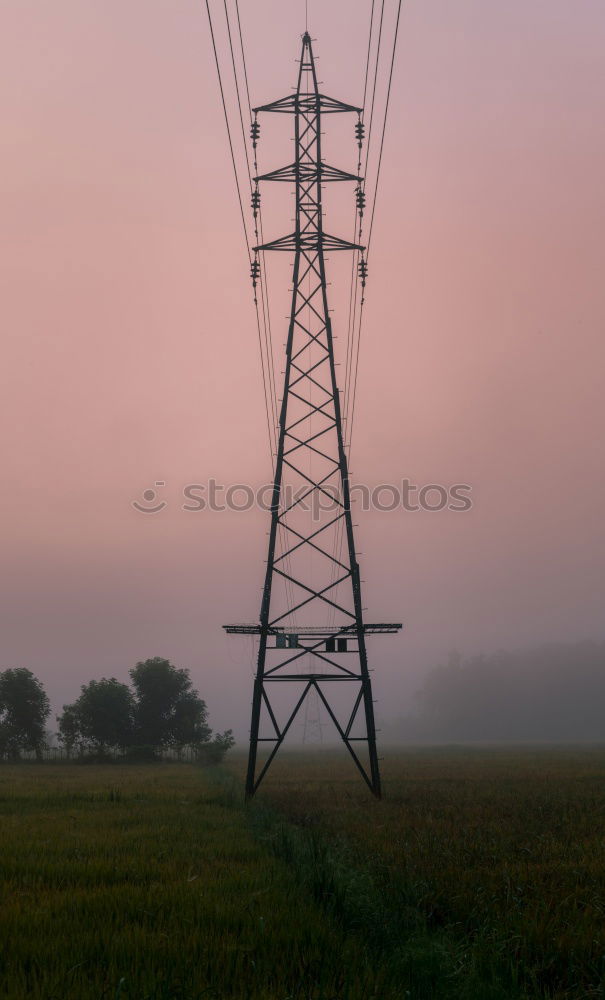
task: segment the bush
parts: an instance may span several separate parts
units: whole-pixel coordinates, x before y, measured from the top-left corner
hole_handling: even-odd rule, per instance
[[[228,730],[223,733],[215,735],[212,741],[201,744],[194,749],[196,761],[203,766],[217,765],[222,762],[228,750],[235,745],[235,741],[232,736],[232,730]]]

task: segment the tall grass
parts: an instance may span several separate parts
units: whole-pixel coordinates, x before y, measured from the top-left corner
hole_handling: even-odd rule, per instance
[[[247,807],[240,796],[244,758],[235,756],[228,769],[201,769],[191,766],[0,766],[0,997],[15,1000],[190,1000],[201,997],[240,1000],[593,1000],[605,997],[605,750],[463,750],[449,749],[390,753],[384,763],[385,799],[379,803],[369,798],[349,762],[330,752],[279,757],[258,797]]]
[[[1,850],[0,951],[0,996],[18,1000],[96,1000],[119,997],[123,1000],[189,1000],[200,997],[270,1000],[378,996],[364,954],[300,887],[287,866],[270,854],[248,828],[242,805],[231,804],[228,787],[209,779],[208,772],[192,767],[72,768],[48,765],[0,769]]]
[[[605,749],[467,749],[446,748],[390,753],[385,761],[385,800],[370,802],[345,760],[330,752],[316,758],[282,758],[261,794],[261,801],[289,820],[307,844],[295,865],[306,879],[321,849],[331,860],[325,869],[326,886],[340,868],[352,882],[350,893],[341,878],[341,910],[366,927],[375,954],[389,952],[412,996],[475,997],[521,997],[580,1000],[605,996]],[[276,853],[290,861],[291,848],[275,840]]]

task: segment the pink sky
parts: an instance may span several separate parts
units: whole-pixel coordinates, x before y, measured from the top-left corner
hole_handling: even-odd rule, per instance
[[[2,316],[1,667],[27,666],[43,680],[56,708],[76,696],[82,683],[104,674],[125,679],[135,660],[158,654],[189,668],[216,725],[245,733],[251,689],[251,651],[247,641],[222,635],[224,621],[257,619],[268,525],[262,514],[183,513],[179,493],[188,481],[263,482],[270,475],[256,334],[245,255],[203,2],[192,0],[3,0],[1,11]],[[405,713],[422,674],[456,646],[465,654],[556,639],[603,637],[604,532],[603,369],[605,218],[605,6],[601,0],[408,0],[404,8],[373,247],[358,395],[352,472],[358,481],[469,482],[475,505],[469,514],[373,513],[357,517],[368,620],[404,620],[404,634],[372,642],[378,720]],[[240,0],[254,103],[288,94],[294,82],[305,4],[272,0]],[[361,101],[369,1],[311,0],[311,23],[326,93],[355,102]],[[262,162],[266,170],[286,163],[291,150],[282,124],[263,122]],[[151,518],[134,512],[130,503],[157,480],[166,481],[167,510]],[[290,209],[266,192],[271,237],[289,231]],[[355,146],[339,133],[329,155],[338,166],[353,167]],[[281,345],[286,326],[277,285],[274,340]]]

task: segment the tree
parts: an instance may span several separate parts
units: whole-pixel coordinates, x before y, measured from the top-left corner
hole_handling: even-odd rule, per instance
[[[40,759],[45,741],[45,723],[50,713],[49,701],[42,685],[32,672],[24,668],[6,669],[0,676],[0,752],[17,758],[22,750],[32,750]]]
[[[183,694],[175,704],[170,729],[171,743],[178,748],[186,746],[196,746],[209,741],[212,732],[207,723],[207,710],[205,702],[199,698],[198,693],[192,690]]]
[[[138,663],[130,672],[136,696],[135,726],[138,742],[158,747],[179,746],[208,740],[211,732],[206,723],[207,715],[206,704],[193,689],[188,670],[174,667],[167,658],[155,657]]]
[[[120,682],[113,678],[109,679],[103,678],[98,681],[93,680],[87,685],[82,686],[80,696],[73,704],[64,706],[63,714],[58,717],[59,738],[70,754],[75,746],[88,747],[101,752],[116,748],[123,749],[131,742],[133,732],[134,714],[134,703],[132,694],[127,685]]]
[[[57,717],[59,729],[58,737],[59,741],[64,747],[68,757],[72,754],[77,745],[81,742],[80,721],[76,704],[63,706],[63,714]]]
[[[130,672],[135,694],[127,686],[114,678],[91,682],[81,688],[81,694],[74,703],[63,706],[63,712],[58,718],[59,740],[70,755],[76,748],[94,750],[102,753],[113,748],[128,749],[132,759],[149,760],[158,759],[158,752],[169,747],[180,753],[183,748],[191,747],[199,759],[211,763],[219,761],[233,744],[231,731],[213,735],[207,721],[207,706],[193,687],[188,671],[174,667],[167,659],[157,657],[137,663]]]
[[[137,743],[159,747],[172,747],[179,749],[185,746],[198,747],[209,742],[212,732],[207,723],[207,705],[193,688],[188,669],[178,669],[167,660],[158,656],[138,663],[130,672],[136,696],[135,727]]]

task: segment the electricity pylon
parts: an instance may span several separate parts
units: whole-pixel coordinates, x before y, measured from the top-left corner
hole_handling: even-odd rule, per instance
[[[295,162],[257,177],[252,199],[255,212],[260,202],[259,181],[288,182],[295,185],[295,230],[291,234],[257,246],[251,275],[255,284],[260,274],[259,251],[277,251],[294,253],[292,298],[286,349],[284,387],[279,420],[267,562],[259,623],[223,626],[229,632],[259,635],[258,665],[254,684],[246,794],[253,796],[309,693],[315,692],[370,790],[379,798],[381,789],[371,684],[367,660],[366,635],[399,631],[401,624],[365,624],[363,614],[359,568],[355,548],[347,457],[345,448],[339,390],[337,386],[332,326],[328,305],[325,251],[360,251],[359,278],[365,286],[366,268],[362,246],[326,233],[323,227],[322,190],[325,183],[351,181],[357,185],[357,210],[363,211],[362,177],[325,164],[322,154],[322,116],[341,112],[357,114],[356,135],[360,147],[363,139],[362,109],[324,95],[319,91],[311,39],[305,32],[295,93],[255,109],[251,135],[256,146],[260,130],[256,116],[262,112],[293,115]],[[281,721],[279,687],[288,682],[299,686]],[[257,772],[258,743],[270,744],[269,756]]]

